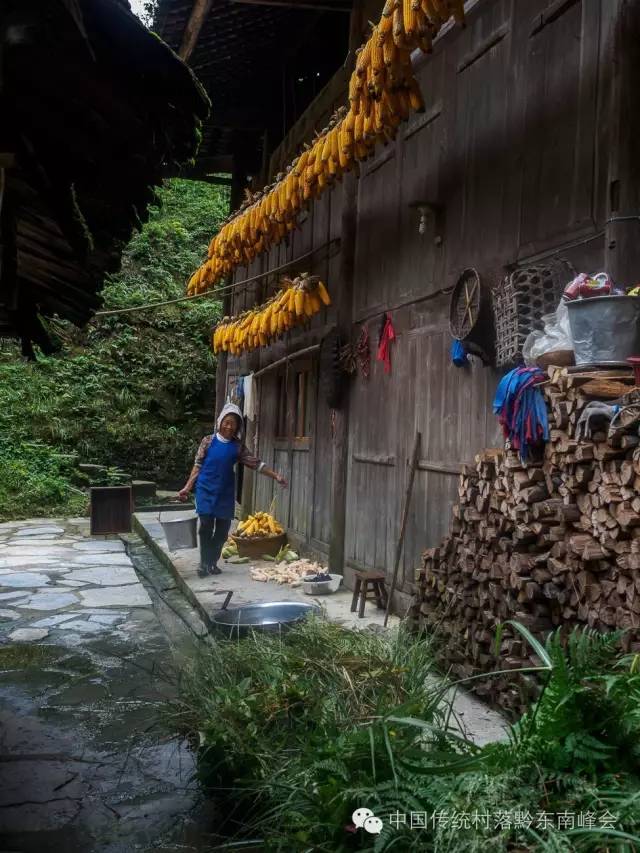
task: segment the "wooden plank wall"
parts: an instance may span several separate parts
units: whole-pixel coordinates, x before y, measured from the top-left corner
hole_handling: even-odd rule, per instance
[[[602,265],[607,155],[599,138],[604,106],[597,95],[604,86],[599,65],[601,3],[597,0],[569,3],[535,35],[532,24],[548,4],[535,0],[484,0],[470,14],[467,30],[452,30],[441,39],[432,56],[419,60],[418,75],[427,104],[426,113],[413,116],[401,136],[363,168],[360,182],[354,317],[376,337],[382,311],[390,307],[397,336],[390,377],[376,363],[368,383],[358,376],[352,389],[346,556],[353,567],[391,568],[415,429],[422,433],[421,465],[416,479],[401,576],[407,591],[423,548],[437,543],[448,528],[460,464],[472,460],[477,450],[502,442],[490,404],[500,374],[491,368],[457,369],[451,365],[448,323],[449,291],[464,267],[475,266],[485,286],[497,284],[509,266],[539,257],[567,243],[589,240],[560,253],[579,267],[593,271]],[[425,235],[418,234],[418,215],[410,203],[422,200],[445,205],[444,234],[430,218]]]
[[[290,453],[287,443],[275,439],[278,392],[278,378],[287,375],[284,368],[265,374],[259,381],[259,403],[258,452],[268,465],[284,473],[289,480],[289,490],[283,491],[264,476],[255,478],[253,502],[256,508],[267,508],[275,494],[277,515],[293,536],[310,543],[319,551],[328,551],[329,535],[331,461],[331,426],[330,411],[319,396],[318,358],[312,358],[308,416],[310,420],[312,437],[307,447],[295,445]],[[299,229],[292,233],[289,240],[274,248],[267,257],[254,262],[249,269],[238,270],[233,279],[237,281],[295,260],[313,250],[317,253],[295,267],[293,272],[307,271],[319,275],[331,290],[338,277],[340,258],[339,240],[343,190],[339,186],[313,204],[301,220]],[[252,362],[249,358],[233,359],[230,363],[230,376],[257,370],[283,357],[286,353],[319,342],[336,321],[332,307],[323,310],[303,329],[293,331],[284,339],[259,352]],[[251,304],[252,287],[245,298],[240,291],[234,299],[233,313]],[[260,298],[265,299],[273,290],[276,284],[261,285]]]
[[[391,309],[396,335],[390,376],[373,360],[370,380],[357,376],[351,387],[346,556],[352,567],[391,568],[406,478],[406,466],[416,429],[422,432],[421,465],[416,479],[401,579],[407,591],[422,549],[437,542],[447,529],[460,466],[482,448],[501,443],[491,404],[499,372],[479,365],[459,370],[451,365],[448,314],[450,290],[464,267],[475,266],[485,286],[495,285],[509,268],[557,253],[582,269],[595,272],[603,264],[603,235],[606,212],[608,141],[606,64],[602,60],[606,17],[614,12],[605,0],[577,0],[553,6],[554,14],[543,17],[549,0],[485,0],[472,5],[466,30],[453,28],[436,43],[432,56],[419,58],[416,71],[428,106],[424,114],[413,116],[394,143],[382,149],[361,170],[358,193],[358,219],[353,310],[355,342],[363,323],[368,324],[374,350],[382,313]],[[313,414],[315,429],[306,456],[293,454],[293,471],[289,471],[289,454],[278,449],[274,440],[276,376],[270,375],[261,381],[259,451],[265,460],[291,475],[291,499],[279,494],[278,513],[308,544],[325,551],[329,540],[331,413],[319,396]],[[321,244],[340,233],[341,191],[339,187],[314,204],[288,246],[281,246],[262,262],[265,270]],[[332,320],[330,311],[313,321],[311,330],[290,335],[289,351],[319,340]],[[443,227],[429,219],[425,235],[418,234],[417,200],[444,205]],[[309,266],[331,285],[338,280],[339,256]],[[255,505],[268,506],[273,490],[271,482],[257,477]],[[271,362],[286,352],[282,342],[260,353],[261,364]]]

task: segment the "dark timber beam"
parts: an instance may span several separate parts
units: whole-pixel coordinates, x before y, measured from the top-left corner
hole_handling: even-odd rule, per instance
[[[194,0],[190,16],[185,28],[178,54],[185,63],[189,60],[196,46],[201,29],[210,11],[213,0]]]
[[[316,2],[316,0],[230,0],[235,4],[274,6],[297,9],[303,11],[311,10],[348,13],[351,13],[351,7],[343,3],[335,4],[328,2]]]

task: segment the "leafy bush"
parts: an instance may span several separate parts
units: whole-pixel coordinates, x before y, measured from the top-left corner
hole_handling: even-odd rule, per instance
[[[26,517],[84,515],[87,510],[87,498],[81,491],[74,488],[70,483],[76,463],[76,455],[58,453],[51,448],[37,443],[22,442],[17,444],[1,443],[0,451],[0,522],[21,516]]]
[[[428,676],[434,652],[422,638],[412,638],[403,631],[385,636],[347,632],[328,624],[312,623],[293,630],[284,641],[262,637],[219,645],[203,653],[183,675],[183,696],[174,720],[199,743],[199,764],[202,782],[225,800],[228,840],[221,849],[241,848],[249,836],[268,851],[448,851],[464,853],[475,851],[634,851],[640,844],[640,753],[640,674],[637,660],[617,657],[617,635],[604,638],[590,632],[573,632],[566,647],[555,634],[540,651],[546,685],[537,703],[510,733],[509,741],[480,747],[463,737],[455,720],[446,684]],[[366,806],[385,822],[381,834],[375,837],[350,825],[353,810]],[[432,821],[424,828],[410,827],[411,812]],[[575,823],[579,815],[592,816],[583,828]]]
[[[121,468],[138,477],[155,479],[162,484],[175,485],[184,480],[203,429],[196,420],[207,400],[210,409],[215,383],[215,361],[210,348],[210,329],[219,317],[220,304],[206,297],[139,311],[98,317],[82,331],[56,319],[48,325],[62,343],[61,353],[29,363],[20,358],[16,346],[6,341],[0,350],[0,440],[6,451],[21,454],[22,440],[36,440],[56,451],[76,452],[79,460]],[[208,240],[226,213],[228,202],[227,190],[204,183],[173,179],[159,191],[160,207],[153,209],[148,223],[131,241],[124,254],[121,271],[109,279],[102,293],[104,309],[127,308],[184,297],[185,283],[206,252]],[[25,482],[12,496],[13,512],[23,515],[33,503]],[[13,457],[15,465],[34,461],[28,455]]]

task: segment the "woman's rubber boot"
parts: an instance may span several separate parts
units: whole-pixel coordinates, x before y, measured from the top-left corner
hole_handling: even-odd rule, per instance
[[[216,565],[213,566],[208,569],[208,574],[212,575],[216,575],[221,574],[221,569]]]

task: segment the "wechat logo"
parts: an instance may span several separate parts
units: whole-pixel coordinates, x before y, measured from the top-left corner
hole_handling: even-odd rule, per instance
[[[378,834],[382,831],[383,823],[381,819],[375,816],[371,810],[366,808],[359,808],[354,811],[352,815],[352,821],[356,828],[362,828],[370,834]]]

